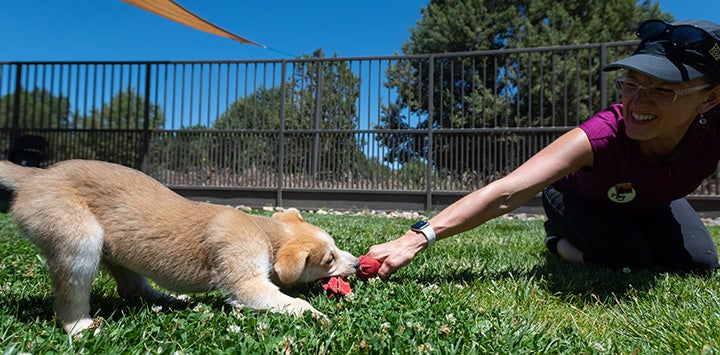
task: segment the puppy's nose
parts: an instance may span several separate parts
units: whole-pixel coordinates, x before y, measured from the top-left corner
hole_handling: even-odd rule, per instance
[[[358,269],[356,268],[359,268],[361,263],[360,263],[359,259],[356,258],[356,260],[355,258],[354,268]]]

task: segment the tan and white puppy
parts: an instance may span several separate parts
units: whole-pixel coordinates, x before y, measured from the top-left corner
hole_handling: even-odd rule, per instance
[[[356,272],[359,262],[353,255],[338,248],[331,237],[323,230],[306,222],[295,208],[276,213],[271,217],[247,214],[231,207],[191,201],[180,196],[145,174],[120,165],[96,161],[67,160],[44,169],[24,167],[0,160],[0,184],[13,191],[15,196],[11,209],[12,216],[22,233],[42,250],[48,265],[54,293],[56,314],[68,334],[74,334],[93,325],[89,303],[92,282],[101,263],[115,278],[120,296],[155,299],[167,296],[153,289],[147,282],[146,276],[165,289],[182,293],[204,292],[217,289],[229,292],[236,303],[254,309],[299,315],[308,310],[319,317],[325,317],[307,302],[281,293],[279,286],[311,281],[330,276],[347,276]]]

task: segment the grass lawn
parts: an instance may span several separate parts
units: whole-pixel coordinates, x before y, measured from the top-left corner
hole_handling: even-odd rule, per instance
[[[97,333],[86,332],[81,339],[70,340],[55,322],[52,309],[52,294],[46,268],[36,248],[21,238],[7,215],[0,214],[0,351],[5,354],[24,353],[155,353],[170,354],[251,353],[414,354],[540,353],[657,354],[677,353],[720,354],[720,275],[699,276],[647,271],[628,273],[569,266],[544,249],[542,222],[498,219],[472,231],[437,243],[386,282],[351,280],[355,296],[339,300],[326,297],[316,285],[294,291],[330,317],[330,324],[317,323],[309,315],[301,319],[229,307],[220,293],[193,295],[187,303],[164,303],[153,305],[120,300],[110,277],[102,271],[93,286],[91,312],[105,319]],[[305,218],[331,232],[339,246],[357,255],[365,254],[370,245],[399,236],[414,221],[376,217],[305,214]],[[720,227],[710,227],[716,241],[720,240]]]

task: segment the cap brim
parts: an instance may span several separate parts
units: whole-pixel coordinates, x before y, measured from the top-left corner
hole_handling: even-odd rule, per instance
[[[607,65],[603,69],[603,71],[611,71],[621,69],[631,69],[660,80],[670,82],[681,82],[698,78],[705,76],[692,67],[681,63],[674,63],[666,58],[655,55],[643,54],[636,54],[631,56]]]

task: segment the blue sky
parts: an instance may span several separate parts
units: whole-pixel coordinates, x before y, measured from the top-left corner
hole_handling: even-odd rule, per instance
[[[0,61],[45,61],[68,60],[74,61],[115,60],[224,60],[247,59],[280,59],[289,57],[281,53],[200,32],[149,13],[117,0],[5,0],[0,3],[0,22],[5,33],[0,48]],[[421,17],[420,10],[429,0],[369,0],[353,1],[333,0],[285,1],[277,0],[248,1],[232,0],[175,0],[180,4],[204,18],[227,30],[285,53],[300,55],[322,47],[326,55],[353,56],[394,55],[409,36],[410,30]],[[680,19],[701,18],[720,23],[720,0],[660,0],[660,8]]]

